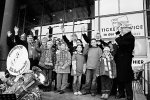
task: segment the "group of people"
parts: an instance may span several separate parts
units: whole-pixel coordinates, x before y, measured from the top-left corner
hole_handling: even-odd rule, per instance
[[[131,65],[132,60],[133,56],[134,43],[135,39],[131,32],[131,28],[128,24],[120,27],[120,31],[116,31],[116,38],[114,41],[104,42],[100,37],[100,33],[96,34],[95,38],[90,39],[85,33],[81,33],[83,37],[86,42],[85,46],[80,39],[78,39],[76,34],[72,34],[70,41],[66,36],[64,30],[63,32],[62,39],[52,39],[48,34],[40,40],[35,36],[35,32],[32,28],[30,35],[22,34],[19,38],[18,32],[19,28],[15,27],[14,29],[15,33],[14,37],[10,31],[7,32],[8,36],[7,37],[7,43],[10,49],[17,45],[21,45],[25,46],[28,51],[30,63],[31,63],[31,67],[36,66],[40,67],[45,74],[47,78],[46,87],[47,91],[50,91],[52,87],[52,81],[55,80],[56,92],[62,94],[66,92],[66,88],[69,86],[68,83],[70,83],[70,86],[72,88],[74,95],[83,95],[90,94],[94,97],[97,93],[101,92],[101,99],[108,99],[109,95],[114,92],[119,99],[126,96],[127,100],[133,100],[132,81],[134,77],[133,72]],[[118,91],[118,96],[117,94]]]

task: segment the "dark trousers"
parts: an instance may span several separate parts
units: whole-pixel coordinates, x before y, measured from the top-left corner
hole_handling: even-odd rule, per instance
[[[43,69],[44,74],[45,73],[47,80],[47,81],[51,87],[52,79],[52,69]]]
[[[113,83],[112,79],[111,79],[107,76],[106,75],[102,75],[101,78],[101,84],[102,94],[110,94],[112,87],[112,83]]]
[[[112,90],[111,91],[111,95],[117,95],[117,90],[118,86],[117,82],[117,78],[112,79],[113,81]]]
[[[39,59],[34,59],[33,62],[33,66],[38,66],[39,62]]]
[[[46,76],[46,83],[50,83],[49,84],[48,86],[40,85],[39,84],[39,88],[50,91],[51,90],[52,82],[52,69],[48,69],[41,67],[40,68]]]
[[[30,62],[30,67],[31,65],[30,69],[32,69],[33,66],[38,66],[39,62],[39,60],[38,59],[34,59],[33,61],[33,58],[29,58]]]
[[[70,72],[68,75],[68,82],[69,84],[68,88],[71,89],[72,89],[73,85],[72,87],[73,81],[73,77]]]
[[[54,71],[52,71],[52,82],[54,82],[53,87],[54,85],[54,90],[58,89],[57,88],[57,73]]]
[[[101,76],[98,76],[97,79],[97,93],[101,94]]]
[[[126,92],[126,96],[127,100],[133,100],[133,94],[132,85],[132,81],[130,82],[118,82],[118,89],[119,95],[125,95]]]
[[[81,81],[81,85],[85,84],[86,79],[86,75],[84,74],[82,74]]]
[[[87,69],[86,72],[86,83],[82,88],[82,92],[91,93],[89,92],[94,93],[98,92],[97,91],[97,87],[96,84],[97,86],[96,81],[96,70],[94,69]]]
[[[68,81],[69,85],[68,88],[72,90],[73,86],[73,75],[72,77],[71,73],[69,73],[68,76]],[[71,72],[72,66],[72,65],[70,65],[70,70]]]

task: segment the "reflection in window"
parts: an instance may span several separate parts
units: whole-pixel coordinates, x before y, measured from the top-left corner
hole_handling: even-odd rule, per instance
[[[100,0],[99,4],[100,2],[100,15],[104,15],[113,14],[119,13],[118,4],[118,0]]]
[[[146,0],[146,9],[150,9],[150,0]]]
[[[120,13],[128,12],[137,11],[143,10],[143,0],[120,0],[120,5],[119,3],[120,7]],[[133,5],[134,3],[134,7]]]
[[[148,32],[148,36],[150,36],[150,11],[147,11],[147,22]]]

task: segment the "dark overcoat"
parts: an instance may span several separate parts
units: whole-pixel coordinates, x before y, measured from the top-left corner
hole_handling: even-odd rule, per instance
[[[118,47],[118,48],[116,56],[116,63],[117,73],[117,77],[120,82],[126,82],[133,81],[131,80],[135,77],[134,76],[131,64],[132,64],[133,53],[134,47],[135,38],[134,37],[131,33],[132,32],[130,32],[126,33],[126,34],[115,39],[116,43],[117,41]]]

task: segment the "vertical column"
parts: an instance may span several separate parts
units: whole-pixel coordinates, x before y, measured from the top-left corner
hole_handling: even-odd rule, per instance
[[[17,4],[17,0],[6,0],[5,3],[5,5],[3,19],[1,32],[0,43],[0,70],[5,70],[6,68],[6,61],[8,53],[8,49],[6,40],[7,38],[7,31],[13,29],[16,18],[16,13],[14,12],[18,12],[17,11],[16,7],[17,8],[16,2]]]
[[[1,0],[0,5],[0,16],[1,14],[0,19],[0,30],[1,32],[3,18],[4,13],[5,1],[6,0]],[[0,36],[1,38],[1,34],[0,32]]]
[[[100,0],[95,0],[94,7],[95,5],[95,23],[94,21],[95,25],[95,30],[94,28],[95,31],[92,37],[95,36],[96,32],[100,32],[100,16],[99,18],[100,14]]]
[[[91,35],[92,31],[92,19],[90,19],[90,23],[88,23],[87,34],[89,39],[91,40],[92,36],[91,37],[92,33]]]
[[[148,82],[147,80],[148,84],[148,91],[147,100],[150,100],[150,63],[146,64],[148,65],[148,71],[147,69],[148,73],[148,80],[147,78]]]

